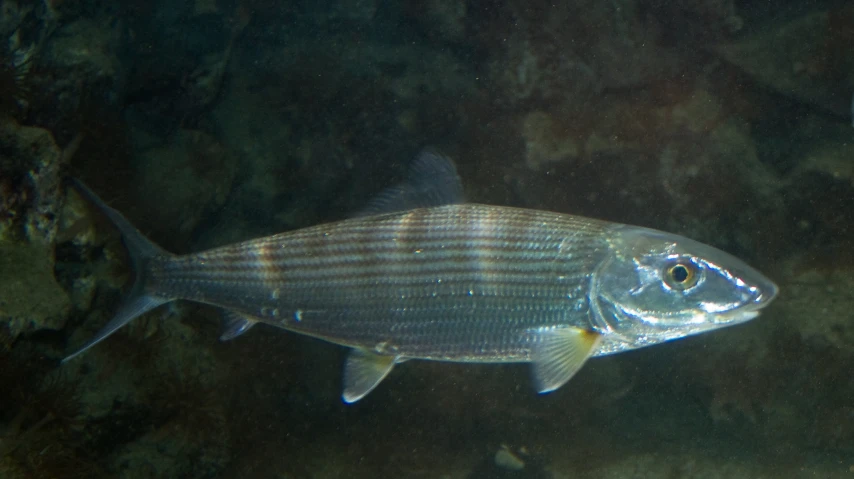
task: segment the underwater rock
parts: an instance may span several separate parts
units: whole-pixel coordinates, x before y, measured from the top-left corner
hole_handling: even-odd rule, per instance
[[[715,52],[724,60],[740,68],[760,84],[771,88],[782,95],[848,119],[851,115],[851,98],[854,91],[854,58],[850,54],[854,28],[854,7],[848,6],[835,10],[812,13],[778,26],[770,26],[741,40],[714,48]]]
[[[224,400],[229,396],[218,389],[222,386],[205,386],[199,381],[204,375],[192,377],[186,374],[199,374],[198,371],[184,371],[193,368],[192,362],[185,363],[177,357],[162,357],[162,362],[174,364],[171,369],[162,370],[150,376],[149,388],[143,391],[149,396],[140,406],[151,405],[151,416],[147,418],[148,429],[132,441],[121,445],[110,458],[110,469],[120,477],[132,478],[141,477],[216,477],[230,460],[229,447],[230,436]],[[211,358],[193,357],[200,349],[188,347],[187,359],[209,360]],[[216,379],[209,382],[223,379],[213,370],[209,376]],[[176,350],[184,348],[183,343],[174,345],[171,349]],[[206,377],[202,380],[207,382],[210,378]]]
[[[59,25],[60,18],[51,1],[40,2],[13,0],[2,0],[0,4],[0,114],[8,114],[18,117],[24,117],[28,112],[31,96],[34,92],[32,81],[34,64],[38,62],[44,46]]]
[[[10,118],[0,118],[0,238],[18,238],[46,245],[52,244],[56,233],[56,224],[60,202],[60,168],[67,159],[55,142],[51,133],[41,128],[21,126]]]
[[[586,125],[564,115],[561,107],[532,111],[519,118],[519,133],[524,143],[524,168],[519,168],[510,179],[517,194],[528,207],[557,209],[678,232],[740,251],[757,252],[786,223],[782,190],[785,183],[778,173],[759,159],[748,123],[731,114],[702,80],[695,85],[657,85],[628,99],[618,95],[603,95],[594,111],[588,112]],[[759,233],[757,237],[742,237],[743,232]]]
[[[651,479],[669,479],[679,477],[710,479],[732,479],[768,477],[782,477],[785,473],[776,470],[768,475],[767,466],[751,461],[741,461],[733,458],[723,461],[711,455],[704,456],[702,451],[688,453],[664,451],[660,453],[638,453],[622,456],[617,456],[603,464],[598,464],[581,474],[570,476],[575,478],[604,479],[640,478]],[[787,477],[800,477],[795,475]]]
[[[85,122],[96,120],[92,111],[105,105],[118,106],[124,100],[126,85],[127,68],[119,56],[126,44],[122,24],[112,18],[79,18],[59,27],[37,54],[37,69],[32,78],[31,97],[31,121],[49,128],[62,141],[78,133]]]
[[[321,18],[326,17],[332,22],[340,21],[351,22],[364,25],[370,23],[376,14],[380,3],[378,0],[334,0],[324,7],[324,9],[329,8],[323,12]]]
[[[671,42],[690,45],[697,44],[701,47],[704,42],[714,41],[731,35],[741,30],[744,25],[745,21],[738,13],[734,0],[682,0],[677,2],[666,0],[637,0],[638,8],[652,24],[650,28],[659,29]]]
[[[303,39],[286,46],[262,46],[250,50],[238,48],[229,67],[230,79],[210,114],[224,143],[235,146],[241,163],[240,185],[223,209],[223,220],[216,225],[218,231],[205,236],[205,246],[268,234],[345,216],[363,206],[364,202],[408,163],[414,153],[413,137],[453,135],[459,127],[450,117],[456,112],[442,107],[457,103],[453,96],[474,95],[471,72],[450,54],[424,48],[364,42],[348,46],[348,52]],[[432,109],[428,114],[414,109],[421,106],[429,98]]]
[[[72,306],[68,296],[54,278],[52,255],[50,250],[47,246],[35,243],[14,242],[7,240],[0,240],[0,305],[0,325],[6,325],[12,338],[43,329],[60,330],[64,325]]]
[[[490,95],[490,99],[499,106],[512,108],[527,105],[536,105],[541,106],[559,104],[563,105],[564,111],[571,112],[588,102],[590,98],[599,93],[602,87],[599,75],[592,65],[571,50],[557,49],[556,45],[562,43],[564,39],[554,38],[550,41],[543,41],[540,37],[544,32],[528,33],[524,21],[520,27],[507,33],[504,49],[491,51],[491,60],[487,62],[488,82],[494,90]]]
[[[89,311],[98,286],[98,282],[110,284],[114,288],[121,287],[119,274],[98,278],[97,271],[121,270],[122,255],[99,255],[93,254],[104,246],[104,237],[97,235],[95,224],[97,219],[91,214],[90,205],[71,188],[66,188],[66,196],[59,218],[56,239],[56,265],[54,269],[54,275],[66,291],[75,309],[82,311]]]
[[[225,75],[234,50],[235,43],[252,18],[244,10],[238,9],[235,16],[225,49],[207,53],[199,58],[199,64],[181,82],[187,100],[184,115],[191,116],[196,116],[214,102],[220,94]],[[196,0],[196,14],[207,15],[218,13],[215,2],[208,0]],[[199,9],[203,9],[201,14]]]
[[[663,44],[660,33],[646,25],[636,10],[638,6],[631,2],[615,2],[596,2],[600,7],[600,27],[605,27],[605,33],[598,35],[589,50],[579,53],[597,74],[602,88],[625,88],[647,84],[655,81],[659,78],[677,75],[685,66],[676,49]]]
[[[558,122],[547,112],[535,111],[526,115],[522,121],[522,132],[525,142],[525,158],[527,166],[534,170],[539,170],[551,163],[556,163],[576,159],[580,153],[580,147],[577,139],[569,135],[564,135]]]
[[[7,455],[3,455],[0,459],[0,477],[7,479],[29,479],[31,476],[24,468],[17,464],[15,460]]]
[[[134,36],[125,48],[123,58],[132,62],[126,69],[127,82],[124,110],[135,128],[143,130],[163,141],[169,141],[169,136],[182,128],[198,129],[203,127],[208,109],[216,100],[221,90],[237,39],[251,19],[251,12],[220,2],[205,0],[183,0],[155,6],[149,2],[138,2],[137,8],[151,9],[126,18]]]
[[[854,162],[851,161],[854,156],[854,144],[850,143],[838,143],[834,144],[821,145],[811,152],[803,159],[799,168],[799,173],[808,171],[820,173],[842,183],[850,185],[854,188]],[[843,197],[852,198],[846,195]]]
[[[513,451],[506,445],[502,445],[496,453],[495,452],[494,461],[495,465],[504,469],[518,471],[525,468],[525,462],[522,458],[520,452]]]
[[[168,240],[161,241],[162,246],[173,251],[185,249],[199,225],[211,219],[211,215],[222,207],[229,195],[239,166],[226,146],[204,131],[183,129],[178,131],[168,143],[148,148],[141,148],[133,162],[137,172],[136,181],[131,192],[137,199],[134,203],[136,216],[143,218],[142,224],[168,235]]]
[[[63,327],[71,308],[71,301],[54,277],[54,243],[61,204],[60,185],[60,169],[67,158],[55,143],[51,134],[44,129],[20,126],[10,118],[0,119],[0,274],[4,275],[0,283],[0,322],[6,325],[12,338],[43,329],[57,330]]]
[[[466,479],[501,479],[508,478],[531,479],[551,479],[555,476],[546,469],[541,461],[530,455],[526,448],[511,448],[506,445],[501,445],[492,458],[486,458],[478,463]]]
[[[474,33],[475,48],[482,48],[488,83],[493,86],[489,97],[495,104],[508,107],[533,106],[540,108],[562,104],[563,115],[579,115],[578,107],[597,102],[603,90],[632,88],[650,84],[677,75],[685,65],[679,51],[666,43],[663,33],[645,20],[646,12],[634,1],[613,1],[608,2],[585,2],[529,5],[511,2],[483,7],[468,13],[468,29]]]
[[[790,298],[786,303],[786,312],[782,320],[806,342],[814,344],[847,357],[849,362],[854,362],[854,326],[851,322],[850,312],[854,306],[854,269],[849,266],[847,270],[828,271],[820,269],[808,257],[788,266],[794,270],[795,278],[799,287],[790,289]],[[834,301],[826,301],[827,297],[832,297]],[[810,317],[809,321],[803,320]]]
[[[429,0],[421,2],[408,2],[403,13],[408,20],[416,24],[421,31],[432,41],[439,43],[462,42],[466,41],[466,23],[467,3],[454,0]]]
[[[764,420],[761,429],[769,441],[792,444],[793,449],[802,443],[821,451],[832,450],[841,451],[848,455],[854,453],[854,425],[850,398],[854,393],[854,387],[849,379],[854,362],[854,327],[851,323],[851,311],[854,305],[854,269],[849,265],[838,265],[836,270],[829,271],[820,267],[808,254],[796,260],[788,261],[784,268],[792,273],[780,312],[775,316],[776,334],[766,347],[771,353],[766,361],[759,363],[764,370],[758,372],[757,378],[761,380],[743,387],[744,394],[756,398],[755,387],[759,385],[771,392],[761,401],[757,401]]]
[[[797,241],[808,248],[808,253],[813,257],[812,264],[820,269],[833,269],[833,265],[840,267],[854,267],[854,245],[851,228],[854,223],[854,210],[851,206],[854,195],[854,144],[850,142],[851,125],[841,124],[823,126],[823,141],[816,141],[799,156],[799,162],[788,178],[789,186],[787,190],[786,201],[791,213],[791,228]]]
[[[749,125],[734,117],[722,121],[705,135],[688,134],[675,137],[664,148],[659,158],[659,183],[669,198],[671,208],[666,229],[683,232],[692,237],[722,244],[735,242],[744,250],[754,252],[760,250],[768,238],[762,238],[760,234],[775,235],[776,228],[764,227],[757,231],[756,224],[777,225],[782,223],[781,217],[785,214],[781,192],[782,182],[771,169],[759,161],[753,141],[749,134]],[[753,238],[731,237],[728,232],[749,232]]]

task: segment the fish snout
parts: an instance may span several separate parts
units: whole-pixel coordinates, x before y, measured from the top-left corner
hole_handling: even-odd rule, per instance
[[[761,282],[751,288],[751,293],[750,304],[753,308],[758,309],[764,308],[766,306],[775,299],[779,291],[779,287],[772,281],[763,277]]]
[[[775,283],[761,275],[753,279],[748,287],[743,290],[741,301],[741,305],[731,311],[718,315],[714,318],[714,322],[719,324],[726,323],[736,323],[746,321],[757,317],[762,309],[772,302],[778,293],[779,289]]]

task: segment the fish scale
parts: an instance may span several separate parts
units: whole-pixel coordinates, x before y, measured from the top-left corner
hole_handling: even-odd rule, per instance
[[[526,329],[567,325],[588,327],[586,309],[568,308],[583,292],[596,263],[607,247],[603,239],[607,224],[529,210],[484,205],[464,204],[369,218],[360,218],[233,245],[165,262],[150,278],[151,289],[167,291],[173,296],[219,306],[288,329],[351,347],[373,348],[384,343],[402,357],[494,362],[500,353],[502,361],[527,361]],[[303,311],[301,321],[293,319],[297,310]],[[564,232],[555,227],[572,228]]]

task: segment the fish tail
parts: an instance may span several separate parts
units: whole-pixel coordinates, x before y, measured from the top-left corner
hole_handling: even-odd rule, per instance
[[[120,232],[128,251],[135,273],[135,280],[133,286],[114,316],[102,329],[75,352],[63,359],[63,364],[81,354],[112,334],[137,317],[156,307],[173,300],[172,298],[164,298],[149,290],[146,285],[150,265],[152,260],[172,257],[172,254],[164,250],[149,240],[117,211],[109,206],[79,180],[71,179],[72,184],[83,197],[95,205],[107,216]]]

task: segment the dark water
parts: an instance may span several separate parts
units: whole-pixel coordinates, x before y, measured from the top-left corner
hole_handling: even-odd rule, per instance
[[[854,130],[851,107],[854,82],[854,7],[843,1],[783,2],[712,0],[509,1],[455,2],[208,0],[184,1],[0,0],[0,434],[0,478],[319,477],[503,478],[850,477],[854,464],[854,244]],[[567,386],[548,396],[533,393],[527,367],[408,362],[362,402],[345,406],[340,399],[342,348],[262,326],[229,343],[219,343],[220,315],[216,310],[184,303],[155,310],[66,366],[57,362],[88,338],[114,313],[129,275],[125,251],[114,228],[59,181],[66,175],[78,176],[164,248],[181,253],[346,217],[403,174],[409,161],[426,145],[454,158],[471,201],[553,210],[663,229],[707,242],[742,257],[781,285],[780,298],[749,324],[635,352],[592,360]],[[496,455],[525,463],[519,471],[499,464]]]

